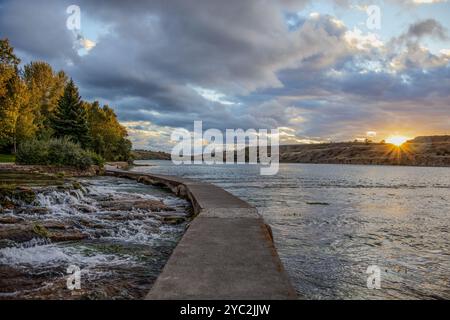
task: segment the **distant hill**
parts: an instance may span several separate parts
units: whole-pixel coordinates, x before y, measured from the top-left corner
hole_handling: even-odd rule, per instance
[[[442,135],[438,136],[419,136],[411,140],[409,140],[409,142],[414,143],[450,143],[450,135]]]
[[[364,143],[358,142],[314,144],[288,145],[280,146],[280,162],[307,163],[326,163],[349,164],[366,164],[389,165],[437,166],[450,166],[450,136],[430,136],[418,137],[407,142],[400,147],[395,146],[387,143]]]
[[[132,154],[134,160],[171,160],[171,155],[168,153],[159,151],[141,150],[134,150],[133,149]]]
[[[400,165],[423,166],[450,166],[450,135],[443,136],[420,136],[408,141],[400,147],[385,143],[344,142],[336,143],[285,145],[280,146],[280,162],[289,163],[312,163],[382,165]],[[169,153],[144,150],[134,150],[132,153],[135,160],[171,160],[171,156]]]

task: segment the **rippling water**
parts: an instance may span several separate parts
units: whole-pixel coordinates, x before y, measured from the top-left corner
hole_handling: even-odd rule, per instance
[[[69,228],[88,236],[84,239],[75,241],[53,242],[45,238],[35,238],[25,241],[0,240],[0,299],[30,298],[35,299],[137,299],[145,297],[185,230],[186,223],[168,224],[160,216],[164,214],[187,218],[190,205],[184,200],[178,198],[163,189],[136,183],[130,180],[108,177],[98,177],[81,180],[82,190],[66,190],[54,187],[46,187],[39,191],[32,206],[23,206],[18,210],[4,210],[0,215],[4,219],[8,217],[21,220],[18,224],[0,225],[0,229],[23,227],[28,224],[57,227],[56,232],[66,232]],[[148,209],[124,208],[122,204],[137,201],[142,202],[159,200],[172,209],[167,212],[154,212]],[[66,288],[67,268],[71,265],[77,265],[81,270],[81,290],[72,292]]]
[[[279,254],[300,296],[309,299],[426,299],[441,298],[450,299],[450,238],[449,233],[450,209],[450,168],[295,164],[280,164],[280,172],[274,176],[259,176],[259,167],[250,165],[223,165],[207,166],[189,165],[175,166],[169,161],[142,161],[153,166],[136,167],[132,170],[184,176],[216,184],[256,206],[265,219],[272,227]],[[381,270],[381,290],[371,290],[367,288],[367,267],[376,264]]]

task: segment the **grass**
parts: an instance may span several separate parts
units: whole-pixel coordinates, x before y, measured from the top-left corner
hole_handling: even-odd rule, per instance
[[[0,154],[0,163],[6,163],[15,162],[15,156],[10,154]]]

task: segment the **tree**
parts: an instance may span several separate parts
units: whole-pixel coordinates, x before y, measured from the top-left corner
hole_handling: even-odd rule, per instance
[[[14,48],[9,44],[9,40],[7,38],[5,39],[0,39],[0,64],[3,65],[8,65],[17,67],[20,62],[20,60],[14,53]]]
[[[112,161],[126,161],[130,158],[131,143],[127,138],[127,131],[118,121],[115,112],[106,104],[102,109],[97,101],[91,104],[86,103],[86,107],[88,115],[89,134],[91,139],[91,148],[97,153],[101,155],[104,159]]]
[[[118,121],[117,117],[113,110],[107,106],[101,108],[97,101],[91,104],[82,101],[77,88],[72,79],[68,82],[67,77],[63,71],[56,73],[48,63],[39,61],[27,64],[23,70],[19,69],[20,59],[15,56],[14,51],[7,39],[0,41],[0,149],[17,152],[17,145],[30,145],[25,142],[47,145],[56,140],[49,139],[54,136],[70,140],[81,145],[85,149],[93,149],[86,151],[92,161],[101,159],[91,151],[94,150],[108,160],[125,161],[129,159],[132,145],[127,138],[127,131]]]
[[[72,141],[80,143],[82,147],[86,148],[89,144],[88,126],[86,110],[76,87],[72,79],[65,85],[63,96],[59,99],[57,107],[54,114],[51,118],[51,126],[54,131],[54,135],[57,137],[69,137]]]
[[[32,113],[28,109],[29,92],[21,78],[16,74],[7,81],[6,88],[6,93],[0,100],[0,141],[3,147],[12,145],[13,153],[16,153],[17,149],[17,144],[33,136],[36,130],[33,122],[34,118]]]
[[[0,147],[12,147],[14,153],[16,153],[18,143],[34,135],[35,129],[33,122],[34,118],[28,109],[29,93],[24,83],[19,74],[18,64],[21,62],[14,54],[13,49],[9,44],[8,39],[0,40]]]
[[[8,39],[0,39],[0,98],[5,98],[8,93],[7,86],[8,82],[13,76],[18,74],[18,64],[20,63],[20,59],[14,54],[14,50],[10,45]]]
[[[55,73],[50,65],[45,62],[37,61],[25,65],[23,74],[24,80],[30,92],[30,110],[34,115],[34,121],[37,128],[37,137],[47,139],[51,136],[51,124],[49,120],[57,106],[59,100],[64,92],[64,88],[67,82],[67,77],[63,71]]]

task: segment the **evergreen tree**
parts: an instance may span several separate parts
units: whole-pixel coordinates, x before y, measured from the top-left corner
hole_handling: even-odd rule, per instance
[[[89,145],[89,141],[87,115],[77,88],[71,78],[64,90],[63,96],[59,99],[58,104],[51,122],[52,122],[52,128],[56,137],[69,137],[72,141],[80,143],[82,147],[87,147]]]

